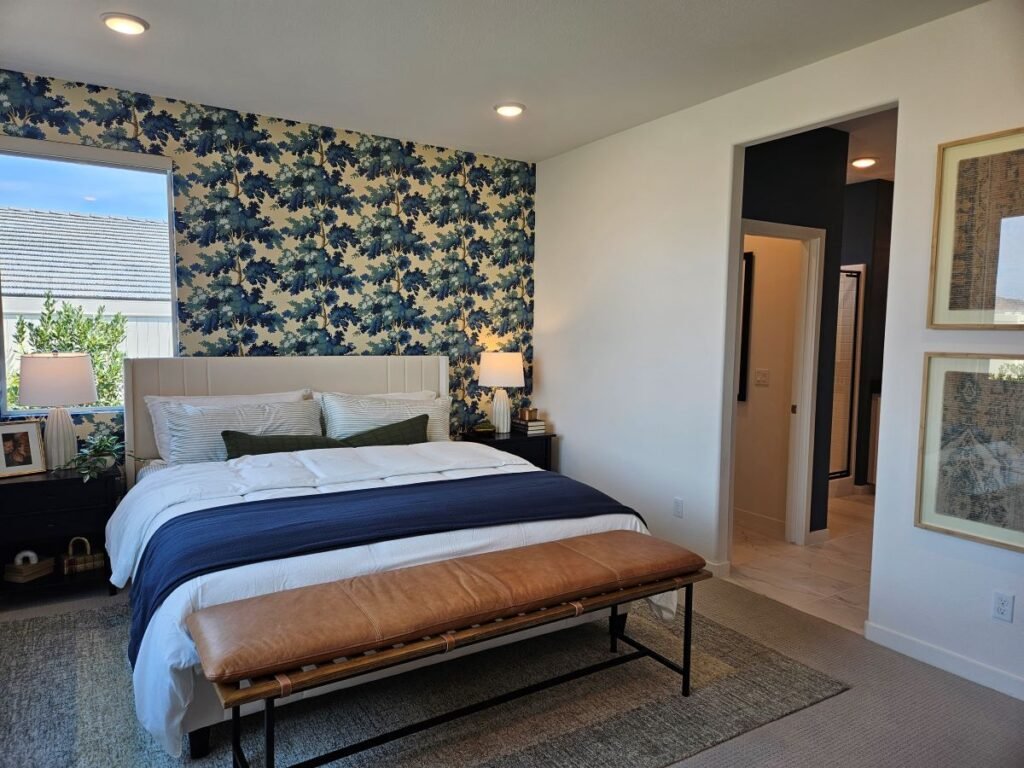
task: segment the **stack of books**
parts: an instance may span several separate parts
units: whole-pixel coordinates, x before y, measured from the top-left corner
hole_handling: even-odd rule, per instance
[[[546,433],[546,421],[536,419],[526,420],[518,418],[512,418],[512,430],[518,432],[525,433],[528,435],[542,435]]]

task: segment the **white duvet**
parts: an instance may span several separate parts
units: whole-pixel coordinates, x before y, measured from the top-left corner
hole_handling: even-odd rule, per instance
[[[195,688],[206,684],[196,673],[199,657],[183,623],[191,612],[214,604],[373,572],[602,531],[620,529],[648,532],[640,520],[629,513],[595,517],[513,524],[413,537],[243,566],[194,578],[173,591],[152,617],[141,644],[133,676],[136,710],[141,723],[171,755],[180,755],[184,731],[221,721],[224,715],[216,700]],[[409,446],[329,449],[246,457],[229,461],[174,466],[148,475],[127,494],[108,523],[106,534],[115,585],[124,587],[133,576],[149,538],[165,521],[190,512],[245,501],[472,477],[500,473],[536,471],[536,467],[512,455],[473,442],[435,442]],[[662,608],[673,610],[675,595],[662,596]]]

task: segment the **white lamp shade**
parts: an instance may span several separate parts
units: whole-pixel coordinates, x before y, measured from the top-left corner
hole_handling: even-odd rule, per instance
[[[98,398],[91,357],[85,353],[55,353],[51,354],[27,354],[20,357],[19,404],[26,406],[67,406],[94,403]]]
[[[525,383],[523,358],[521,352],[483,352],[481,356],[479,375],[479,385],[489,387],[523,387]]]

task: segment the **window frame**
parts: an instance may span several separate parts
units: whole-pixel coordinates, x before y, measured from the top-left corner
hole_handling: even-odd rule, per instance
[[[140,171],[162,173],[166,180],[168,214],[167,219],[169,254],[169,271],[171,291],[171,327],[172,357],[177,357],[179,348],[179,325],[177,321],[178,291],[176,270],[175,213],[174,209],[173,160],[166,156],[53,141],[0,135],[0,154],[91,165],[100,165]],[[8,408],[6,381],[6,353],[4,335],[2,331],[3,303],[3,285],[0,281],[0,420],[24,417],[35,417],[45,414],[48,409],[42,408],[12,410]],[[120,413],[125,409],[121,406],[93,406],[70,408],[71,414]]]

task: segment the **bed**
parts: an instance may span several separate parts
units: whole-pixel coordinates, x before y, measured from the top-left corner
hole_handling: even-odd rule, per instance
[[[397,516],[429,518],[432,495],[463,492],[472,487],[480,510],[490,506],[485,495],[500,484],[518,489],[528,507],[528,489],[548,475],[526,461],[476,442],[446,441],[407,445],[309,450],[169,466],[138,479],[137,469],[158,458],[154,429],[145,404],[146,395],[181,396],[253,395],[302,388],[359,395],[432,391],[448,396],[448,358],[437,356],[397,357],[352,356],[315,358],[187,358],[126,360],[126,439],[129,491],[108,524],[107,541],[115,586],[145,583],[154,550],[168,547],[164,534],[177,524],[209,517],[227,552],[239,544],[248,511],[279,508],[277,534],[262,534],[258,541],[288,537],[293,505],[315,508],[364,498]],[[481,521],[447,528],[442,523],[420,528],[421,534],[371,538],[364,543],[291,556],[272,557],[182,578],[155,606],[135,641],[133,679],[137,715],[144,728],[172,755],[180,755],[184,734],[199,734],[226,717],[211,685],[200,675],[198,654],[184,623],[193,611],[231,601],[396,568],[612,530],[648,531],[635,512],[610,508],[608,513],[527,515],[506,523],[481,514]],[[666,614],[675,610],[675,593],[661,597],[657,607]],[[544,628],[546,632],[576,623],[579,619]],[[465,652],[491,647],[484,643]]]

